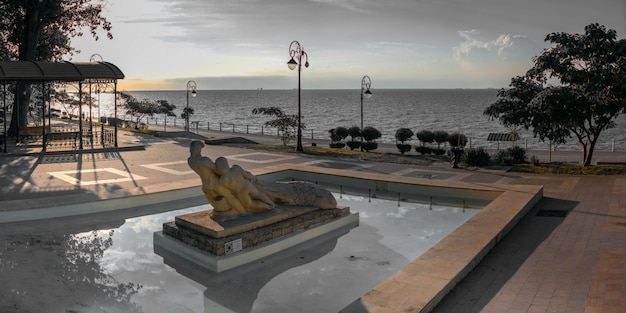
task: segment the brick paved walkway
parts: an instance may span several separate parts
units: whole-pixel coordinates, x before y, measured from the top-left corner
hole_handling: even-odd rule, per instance
[[[626,268],[626,176],[592,176],[536,175],[501,172],[452,170],[436,168],[440,179],[456,179],[465,181],[513,184],[538,184],[544,186],[544,198],[446,298],[433,312],[625,312],[626,304],[625,272]],[[54,199],[64,203],[71,196],[83,201],[96,195],[101,198],[113,197],[178,188],[197,183],[197,179],[186,181],[172,181],[170,174],[148,180],[136,180],[125,190],[107,190],[90,187],[68,190],[51,180],[47,172],[76,169],[77,164],[63,162],[43,164],[39,157],[1,156],[0,210],[15,209],[20,205],[27,206]],[[169,162],[168,156],[185,159],[186,148],[176,150],[160,148],[158,143],[145,138],[143,144],[148,144],[146,151],[116,153],[114,158],[84,162],[83,167],[120,163],[130,172],[141,174],[145,169],[139,165],[146,162]],[[385,173],[407,172],[407,166],[395,164],[374,164],[370,170]],[[227,147],[209,147],[212,158],[221,154],[251,153],[247,150]],[[596,154],[604,160],[626,160],[626,152]],[[558,157],[577,159],[578,152],[560,152]],[[311,162],[314,157],[300,156],[288,162]],[[180,148],[188,141],[173,143]],[[32,197],[37,191],[42,198]],[[416,172],[425,168],[415,167]],[[250,165],[260,167],[264,164]]]

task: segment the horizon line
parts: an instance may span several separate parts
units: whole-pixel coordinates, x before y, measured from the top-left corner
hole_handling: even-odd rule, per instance
[[[441,88],[369,88],[375,90],[498,90],[504,87],[450,87],[445,88],[443,87]],[[196,89],[202,91],[263,91],[267,90],[272,91],[294,91],[298,88],[287,89],[281,88],[261,88],[253,89],[249,88],[241,89],[232,89]],[[148,89],[126,90],[122,90],[118,89],[118,91],[138,92],[169,91],[185,91],[185,89]],[[361,88],[303,88],[300,90],[358,90]]]

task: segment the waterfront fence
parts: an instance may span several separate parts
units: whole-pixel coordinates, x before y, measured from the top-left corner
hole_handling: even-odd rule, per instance
[[[576,142],[570,142],[564,145],[556,145],[549,142],[543,142],[536,138],[530,137],[511,142],[505,141],[488,141],[488,133],[483,136],[468,134],[466,133],[468,140],[467,148],[502,149],[506,149],[515,146],[523,147],[527,150],[548,150],[577,151],[581,149]],[[280,136],[279,129],[260,125],[238,124],[230,122],[195,121],[190,121],[190,131],[197,133],[202,130],[211,131],[215,131],[266,136]],[[161,117],[147,117],[140,120],[140,123],[144,123],[148,125],[159,125],[163,126],[163,130],[167,132],[167,127],[184,128],[185,120],[180,118],[176,118],[172,117],[165,119]],[[302,135],[304,140],[319,141],[330,141],[328,130],[312,129],[304,129]],[[609,140],[599,141],[596,145],[596,151],[609,151],[626,150],[626,142],[617,142],[614,138]],[[395,133],[391,134],[383,134],[382,138],[376,142],[390,144],[396,144]],[[422,144],[415,138],[405,143],[417,146]],[[438,146],[434,142],[428,146]],[[448,143],[441,144],[446,148]],[[127,120],[123,116],[122,119]]]

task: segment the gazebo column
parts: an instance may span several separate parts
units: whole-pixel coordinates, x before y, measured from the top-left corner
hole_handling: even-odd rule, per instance
[[[7,120],[6,99],[6,82],[3,81],[3,129],[3,153],[7,153]]]
[[[42,123],[42,151],[46,151],[47,147],[46,124],[46,104],[45,106],[46,99],[45,94],[46,96],[45,87],[45,81],[42,81],[42,117],[41,115]]]
[[[118,128],[117,109],[117,80],[115,80],[114,83],[114,118],[115,122],[114,131],[114,147],[118,148]]]
[[[83,132],[82,113],[82,102],[83,98],[82,93],[82,82],[79,82],[79,150],[83,150]]]

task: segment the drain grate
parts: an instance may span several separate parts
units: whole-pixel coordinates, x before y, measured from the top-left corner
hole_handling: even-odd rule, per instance
[[[568,211],[564,210],[539,210],[536,215],[536,216],[553,217],[566,217],[568,213]]]

